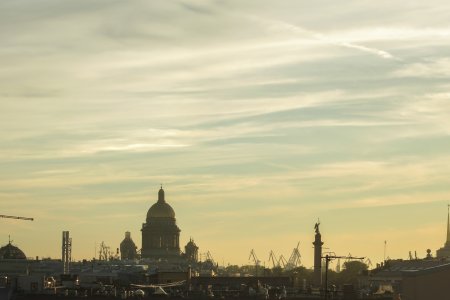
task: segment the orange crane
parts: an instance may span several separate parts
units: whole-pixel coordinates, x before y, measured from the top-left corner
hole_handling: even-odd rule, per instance
[[[27,220],[32,221],[35,219],[33,218],[26,217],[14,216],[4,215],[0,215],[0,218],[8,218],[12,219]]]

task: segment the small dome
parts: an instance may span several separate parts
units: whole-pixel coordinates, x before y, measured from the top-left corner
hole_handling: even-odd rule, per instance
[[[191,237],[190,240],[186,245],[187,246],[192,247],[192,246],[196,247],[196,245],[193,239]]]
[[[175,217],[175,213],[173,209],[169,204],[165,202],[165,196],[164,191],[161,186],[161,188],[158,193],[158,199],[157,203],[153,204],[148,211],[147,216],[147,221],[152,218],[170,218],[174,219]]]
[[[7,245],[0,248],[0,259],[26,259],[24,252],[17,247],[12,245],[10,241]]]
[[[137,248],[135,244],[131,238],[131,236],[130,232],[126,232],[124,240],[120,243],[120,247],[121,257],[122,260],[133,259],[137,258],[136,257],[136,250]]]
[[[187,251],[191,249],[195,250],[199,248],[198,247],[195,243],[192,238],[191,238],[189,242],[186,244],[185,248],[186,252],[189,252]]]

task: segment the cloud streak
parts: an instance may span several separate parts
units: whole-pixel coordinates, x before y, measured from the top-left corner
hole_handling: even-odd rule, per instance
[[[270,29],[277,31],[288,31],[294,34],[302,37],[311,38],[315,40],[329,45],[333,45],[346,48],[359,50],[368,53],[373,54],[385,59],[394,59],[395,57],[390,53],[386,51],[357,44],[340,39],[336,37],[332,38],[324,34],[309,30],[296,25],[284,22],[277,20],[270,20],[258,18],[252,16],[248,17],[252,19],[256,19],[262,23],[266,23]]]

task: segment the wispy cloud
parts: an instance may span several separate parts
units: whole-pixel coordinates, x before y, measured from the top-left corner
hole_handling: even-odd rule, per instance
[[[400,77],[407,77],[430,78],[445,78],[450,77],[450,58],[440,58],[438,59],[431,59],[426,61],[414,63],[407,65],[403,67],[398,70],[394,71],[393,76]]]
[[[385,207],[403,205],[410,205],[422,203],[441,202],[449,197],[450,193],[442,193],[434,194],[426,193],[428,194],[416,195],[418,194],[410,195],[403,195],[374,198],[370,198],[359,200],[354,202],[350,207],[364,208],[375,207]]]

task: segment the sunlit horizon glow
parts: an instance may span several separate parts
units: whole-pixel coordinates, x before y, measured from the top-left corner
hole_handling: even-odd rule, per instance
[[[181,233],[180,243],[184,246],[192,236],[203,254],[209,250],[219,264],[247,264],[251,248],[268,266],[270,250],[287,258],[299,241],[303,266],[312,267],[314,224],[320,218],[325,251],[369,257],[373,263],[382,261],[385,239],[389,258],[407,258],[409,250],[424,258],[429,247],[434,252],[445,243],[450,170],[450,19],[450,4],[446,1],[348,1],[344,4],[331,1],[160,1],[58,1],[0,0],[0,125],[3,133],[0,142],[0,214],[35,217],[34,222],[0,219],[0,244],[6,244],[9,236],[30,257],[61,257],[61,232],[68,229],[73,239],[73,259],[93,258],[95,247],[103,241],[115,250],[128,230],[136,244],[141,246],[141,230],[148,208],[156,201],[159,187],[162,182],[168,203],[174,208]]]

